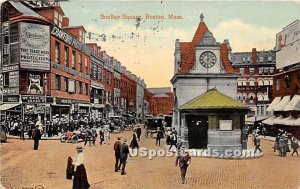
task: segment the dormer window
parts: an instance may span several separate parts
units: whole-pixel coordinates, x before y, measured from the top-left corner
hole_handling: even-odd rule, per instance
[[[247,57],[247,62],[250,63],[251,58],[249,57]]]
[[[260,56],[260,63],[263,63],[264,59],[264,57],[262,56]]]
[[[81,30],[79,30],[79,41],[83,43],[85,43],[85,33]]]
[[[272,56],[270,54],[268,57],[268,62],[272,62]]]
[[[58,27],[62,27],[62,22],[63,16],[60,14],[55,10],[54,11],[54,22]]]

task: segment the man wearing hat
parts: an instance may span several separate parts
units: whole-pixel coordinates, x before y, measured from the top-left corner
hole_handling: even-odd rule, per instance
[[[121,141],[121,137],[116,138],[119,139],[115,142],[114,146],[115,156],[115,172],[119,172],[117,171],[120,170],[121,164],[120,158],[120,154],[121,144],[122,146]]]
[[[179,153],[177,156],[175,166],[177,166],[179,164],[180,169],[181,173],[182,184],[185,184],[185,180],[187,180],[185,178],[188,166],[189,165],[191,161],[191,157],[189,155],[187,151],[186,153],[186,148],[185,146],[181,146]]]
[[[129,153],[129,148],[127,142],[127,138],[124,138],[123,143],[121,146],[120,151],[120,160],[122,167],[121,171],[121,175],[126,175],[125,169],[126,165],[127,158]]]
[[[32,135],[34,142],[34,150],[38,150],[39,143],[39,139],[40,140],[42,135],[38,125],[36,125],[35,129],[33,131],[33,135]]]

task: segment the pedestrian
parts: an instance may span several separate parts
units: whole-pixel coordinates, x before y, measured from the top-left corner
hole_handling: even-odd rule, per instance
[[[273,145],[274,152],[277,150],[279,150],[279,146],[280,134],[276,134],[278,135],[276,136],[274,146]]]
[[[110,142],[110,129],[108,128],[107,127],[104,131],[104,135],[105,143],[107,143],[109,146]]]
[[[87,143],[89,140],[89,146],[91,146],[91,140],[92,136],[91,131],[88,126],[85,131],[85,141],[84,145],[85,147]]]
[[[25,140],[25,127],[24,129],[25,126],[21,120],[19,120],[19,124],[20,134],[20,140],[23,139],[21,140]]]
[[[120,151],[122,143],[121,142],[121,137],[118,137],[117,140],[114,145],[115,157],[115,172],[119,172],[117,171],[120,170],[121,164],[120,155]]]
[[[157,131],[156,143],[156,147],[158,144],[160,147],[160,140],[162,137],[162,132],[160,128],[158,126]]]
[[[87,189],[91,186],[90,185],[88,181],[87,175],[83,160],[84,160],[83,151],[83,147],[78,147],[76,148],[77,154],[76,159],[73,159],[72,165],[74,165],[76,170],[74,173],[73,184],[72,189]]]
[[[34,150],[38,150],[39,143],[39,139],[40,140],[42,135],[41,134],[41,130],[40,132],[39,126],[35,126],[37,127],[33,130],[33,135],[32,135],[34,142]]]
[[[94,146],[97,138],[97,133],[96,126],[93,126],[92,131],[91,129],[92,141],[92,142]]]
[[[127,139],[125,137],[122,145],[121,144],[120,153],[120,161],[122,166],[121,171],[121,175],[126,175],[125,169],[126,165],[126,162],[129,154],[130,157],[129,150],[129,148],[127,143]]]
[[[171,141],[171,144],[169,148],[169,152],[173,146],[175,146],[177,150],[177,137],[176,133],[172,133],[170,139],[171,139],[170,143]]]
[[[133,136],[132,140],[130,144],[130,147],[133,149],[137,148],[138,150],[139,146],[137,140],[137,135],[135,131],[133,131]]]
[[[282,136],[280,136],[278,146],[279,156],[281,157],[285,156],[284,149],[284,141]]]
[[[175,166],[177,166],[179,164],[181,175],[182,184],[185,184],[186,178],[185,179],[186,175],[187,169],[189,165],[191,162],[191,158],[187,152],[186,153],[186,149],[185,146],[181,146],[178,156],[177,155]]]
[[[258,135],[255,135],[254,144],[255,142],[255,148],[254,152],[255,154],[257,150],[259,150],[261,154],[262,151],[260,147],[260,139]]]
[[[136,134],[137,134],[138,141],[140,141],[141,131],[142,133],[140,126],[138,126],[136,130]]]
[[[297,149],[298,151],[299,145],[298,140],[295,138],[297,137],[291,136],[291,140],[290,138],[291,142],[291,147],[293,150],[292,155],[292,157],[295,152],[297,155],[297,157],[299,157],[298,153]]]
[[[104,140],[104,128],[102,125],[99,131],[100,140],[99,144],[100,143],[101,146],[103,144]]]

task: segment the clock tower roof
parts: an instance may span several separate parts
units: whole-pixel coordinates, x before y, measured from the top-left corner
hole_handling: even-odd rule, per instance
[[[206,32],[209,31],[204,21],[202,20],[201,20],[195,33],[191,42],[180,42],[181,60],[181,66],[179,72],[180,73],[188,73],[189,71],[193,66],[195,62],[195,47],[201,40]]]

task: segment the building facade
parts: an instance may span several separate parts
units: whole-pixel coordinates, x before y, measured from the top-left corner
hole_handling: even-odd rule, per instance
[[[270,127],[274,130],[282,129],[294,135],[299,139],[300,137],[300,69],[300,36],[296,34],[300,33],[300,21],[296,19],[296,21],[283,28],[276,36],[276,45],[275,49],[276,53],[276,71],[274,75],[274,79],[273,94],[274,99],[266,110],[272,112],[272,116],[263,122],[266,126]]]
[[[174,95],[170,88],[166,87],[168,88],[147,88],[149,98],[149,105],[148,103],[149,109],[149,113],[154,116],[163,115],[172,115],[174,106]]]
[[[89,118],[100,118],[123,113],[131,113],[136,114],[137,110],[141,113],[143,99],[142,88],[145,83],[139,81],[135,75],[121,65],[119,61],[102,50],[100,46],[96,43],[85,43],[86,35],[86,29],[82,26],[70,26],[68,17],[65,16],[63,11],[60,6],[44,4],[40,5],[30,2],[5,1],[1,6],[1,49],[2,53],[1,60],[0,74],[1,88],[1,100],[0,105],[1,115],[7,114],[12,114],[20,115],[23,120],[25,116],[31,116],[40,120],[51,120],[54,118],[62,118],[66,121],[72,118],[77,120],[81,114]],[[137,82],[140,82],[139,89],[137,89]]]
[[[245,52],[233,53],[233,60],[232,64],[237,70],[240,75],[237,81],[237,100],[245,104],[253,111],[248,115],[252,117],[247,120],[253,122],[258,121],[266,118],[270,114],[266,110],[268,106],[272,100],[273,82],[273,76],[275,72],[276,66],[276,59],[274,51],[257,51],[254,47],[251,52]]]

